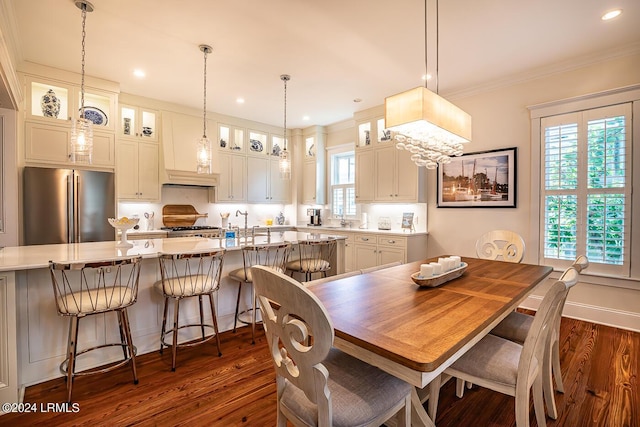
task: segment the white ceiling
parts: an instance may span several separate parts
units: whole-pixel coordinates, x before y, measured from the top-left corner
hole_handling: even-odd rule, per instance
[[[425,69],[425,47],[424,0],[91,0],[96,10],[87,16],[86,74],[119,82],[123,92],[160,99],[201,109],[203,92],[203,55],[197,45],[210,44],[214,51],[208,58],[208,110],[270,124],[283,125],[283,85],[279,77],[283,73],[293,76],[288,85],[288,128],[325,125],[351,118],[354,112],[385,103],[384,97],[424,84],[420,79]],[[640,50],[640,0],[443,0],[439,2],[439,39],[436,50],[435,0],[429,0],[429,69],[438,61],[439,93],[445,95],[533,75],[623,51]],[[16,16],[13,21],[19,60],[30,61],[75,72],[80,72],[81,13],[72,0],[5,0]],[[613,8],[623,8],[624,14],[613,21],[601,22],[600,15]],[[147,76],[141,80],[131,75],[135,68],[145,69]],[[237,96],[247,99],[242,105],[236,103]]]

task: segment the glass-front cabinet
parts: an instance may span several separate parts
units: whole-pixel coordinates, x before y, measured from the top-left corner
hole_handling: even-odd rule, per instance
[[[379,144],[391,142],[391,132],[385,128],[385,122],[384,118],[373,119],[364,121],[357,123],[357,135],[356,144],[358,148],[364,148]]]
[[[25,146],[24,151],[24,159],[27,164],[48,164],[66,166],[70,164],[70,140],[72,121],[81,115],[82,95],[80,86],[60,79],[55,79],[33,74],[23,74],[23,80],[26,91],[26,103],[24,129]],[[116,107],[117,94],[111,90],[85,89],[84,98],[84,117],[92,122],[94,135],[92,165],[99,168],[111,169],[115,168],[115,151]]]
[[[70,124],[71,119],[79,117],[82,103],[82,94],[79,86],[28,76],[26,83],[28,93],[27,100],[28,104],[26,114],[26,119],[53,124]],[[93,90],[85,90],[84,99],[84,117],[93,122],[94,131],[106,130],[115,131],[115,95],[109,92],[92,89]]]
[[[305,160],[309,160],[315,158],[317,154],[317,147],[315,143],[315,136],[305,137],[305,155],[304,153]]]
[[[270,147],[268,144],[269,141],[267,133],[253,130],[249,130],[248,133],[249,138],[247,150],[247,153],[251,155],[264,156],[268,156],[270,153]]]
[[[158,112],[154,110],[128,105],[120,104],[120,123],[118,136],[124,138],[129,138],[153,142],[158,141]]]
[[[270,155],[280,157],[282,151],[284,150],[285,146],[285,140],[283,137],[279,136],[272,135],[271,142],[270,151]]]
[[[242,153],[246,152],[245,147],[246,146],[245,139],[245,130],[240,128],[223,124],[219,124],[218,129],[218,147],[220,150],[229,151],[235,153]]]

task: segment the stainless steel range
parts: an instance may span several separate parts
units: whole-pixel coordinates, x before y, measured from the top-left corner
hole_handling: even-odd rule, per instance
[[[176,237],[196,237],[215,238],[219,237],[220,229],[219,227],[211,226],[180,226],[178,227],[162,227],[162,231],[163,230],[169,231],[167,237],[171,238]]]

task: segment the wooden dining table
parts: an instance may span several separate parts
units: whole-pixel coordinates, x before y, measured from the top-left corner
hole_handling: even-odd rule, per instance
[[[412,399],[412,425],[434,426],[433,422],[422,405],[420,391],[426,388],[431,394],[439,392],[441,373],[484,336],[523,301],[531,291],[552,272],[552,267],[469,258],[461,259],[468,266],[461,276],[436,287],[419,287],[410,277],[420,270],[420,265],[437,259],[428,259],[314,285],[308,287],[325,306],[333,322],[335,333],[334,346],[366,362],[376,366],[406,381],[415,387]],[[429,413],[435,413],[435,408],[429,406]]]

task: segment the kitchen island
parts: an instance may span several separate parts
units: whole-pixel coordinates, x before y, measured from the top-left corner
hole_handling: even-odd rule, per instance
[[[8,247],[0,250],[0,402],[20,402],[24,387],[61,376],[58,367],[65,357],[69,320],[57,314],[48,266],[49,261],[91,261],[137,255],[143,256],[137,302],[128,309],[134,343],[139,355],[158,350],[161,327],[163,298],[153,288],[153,284],[160,279],[157,256],[161,252],[185,252],[225,248],[227,252],[225,256],[220,289],[216,295],[215,302],[220,331],[232,330],[237,292],[237,283],[228,279],[228,272],[243,265],[241,250],[244,245],[287,242],[294,244],[293,257],[298,253],[294,243],[302,241],[336,238],[338,243],[331,274],[338,274],[344,271],[344,237],[339,235],[286,231],[282,232],[259,233],[254,237],[226,239],[193,237],[138,240],[132,240],[133,247],[126,249],[116,248],[117,242],[104,242]],[[107,313],[88,317],[80,323],[79,343],[82,349],[119,339],[114,313]],[[80,370],[109,363],[121,357],[121,351],[116,347],[78,360]],[[187,301],[181,304],[185,322],[195,321],[199,316],[197,301]],[[250,303],[250,289],[244,286],[241,307]],[[194,335],[180,334],[180,340],[194,339],[197,331],[192,331]],[[105,315],[114,317],[105,322]],[[224,356],[224,341],[221,349]]]

